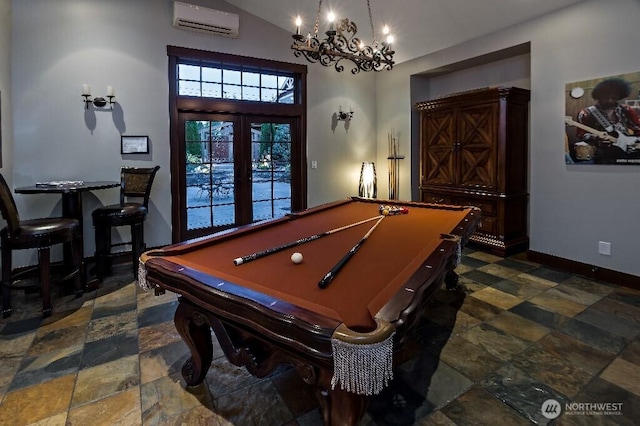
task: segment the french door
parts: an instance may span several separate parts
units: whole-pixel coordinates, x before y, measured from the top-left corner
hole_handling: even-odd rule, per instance
[[[297,139],[299,122],[296,118],[238,114],[194,113],[178,113],[178,137],[181,143],[177,154],[180,159],[180,208],[181,240],[197,237],[262,220],[280,217],[297,209],[300,189],[292,177],[299,175],[301,148]]]

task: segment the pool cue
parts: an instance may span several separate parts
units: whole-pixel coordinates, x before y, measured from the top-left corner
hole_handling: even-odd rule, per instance
[[[318,286],[322,289],[326,288],[340,270],[360,248],[380,223],[385,216],[383,215],[369,230],[362,238],[359,242],[355,244],[339,262],[322,278],[318,284]]]
[[[271,248],[234,259],[234,263],[236,266],[276,253],[280,251],[318,239],[359,225],[385,216],[379,215],[374,217],[373,217],[327,231],[303,238],[287,243],[283,245]]]

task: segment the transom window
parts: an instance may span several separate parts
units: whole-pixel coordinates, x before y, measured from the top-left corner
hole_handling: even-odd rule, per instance
[[[273,103],[294,104],[294,78],[290,75],[266,73],[257,71],[253,71],[230,69],[222,67],[188,64],[180,63],[178,67],[178,95],[211,98],[240,100]]]

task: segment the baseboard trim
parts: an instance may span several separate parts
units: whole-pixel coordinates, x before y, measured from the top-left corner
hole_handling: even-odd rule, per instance
[[[528,260],[547,266],[564,271],[584,276],[596,280],[640,290],[640,277],[633,275],[588,264],[534,251],[528,250],[526,253]]]

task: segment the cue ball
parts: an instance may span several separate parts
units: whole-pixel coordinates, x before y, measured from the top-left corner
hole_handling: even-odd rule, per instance
[[[302,254],[298,252],[296,252],[291,255],[291,260],[294,264],[298,264],[302,262],[303,258]]]

